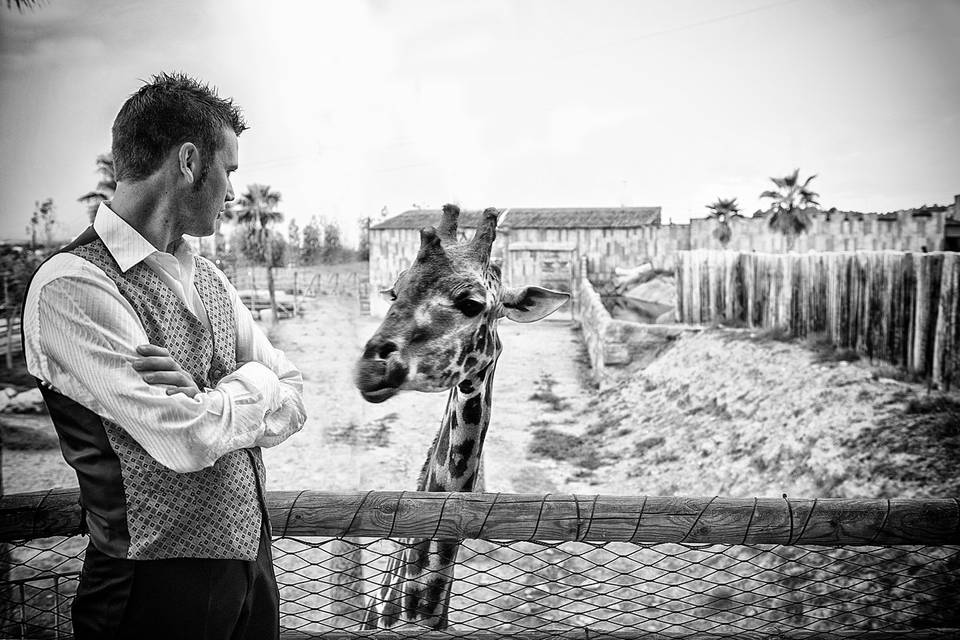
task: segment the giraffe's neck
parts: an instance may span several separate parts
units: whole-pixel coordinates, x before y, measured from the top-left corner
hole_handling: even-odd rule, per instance
[[[478,486],[480,463],[484,440],[490,420],[495,362],[474,377],[463,381],[451,391],[441,426],[430,450],[418,483],[417,491],[466,492],[483,489],[482,483]]]
[[[432,629],[445,629],[448,624],[448,609],[455,563],[460,544],[455,541],[423,539],[407,541],[403,553],[392,557],[377,602],[368,609],[364,627],[369,628],[389,628],[399,624],[413,624]],[[483,442],[490,421],[491,397],[495,362],[475,377],[465,380],[451,391],[441,427],[430,450],[418,483],[418,491],[467,492],[482,488],[482,481],[478,482]]]

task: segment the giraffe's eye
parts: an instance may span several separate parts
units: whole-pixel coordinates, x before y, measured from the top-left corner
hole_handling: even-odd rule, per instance
[[[390,289],[382,290],[379,293],[381,297],[385,300],[389,302],[394,302],[397,298],[395,290],[391,287]]]
[[[473,298],[462,298],[455,303],[456,308],[460,310],[465,315],[468,317],[474,317],[483,311],[485,307],[485,304]]]

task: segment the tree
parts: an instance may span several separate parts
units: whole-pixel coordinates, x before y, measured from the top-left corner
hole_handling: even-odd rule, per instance
[[[715,203],[706,206],[710,211],[710,216],[716,220],[717,226],[713,233],[716,238],[720,241],[721,245],[726,246],[730,239],[732,234],[729,224],[729,220],[732,216],[739,215],[740,210],[736,202],[736,198],[728,199],[718,198]]]
[[[255,234],[251,234],[246,226],[241,225],[235,228],[231,234],[230,239],[231,251],[225,254],[223,262],[236,272],[236,255],[238,254],[244,258],[247,264],[253,264],[273,268],[281,268],[286,266],[288,244],[285,238],[279,233],[271,229],[267,240],[269,246],[260,242]]]
[[[291,251],[291,258],[294,263],[299,263],[300,254],[301,234],[299,226],[295,219],[290,219],[288,226],[288,245]]]
[[[770,177],[778,189],[765,191],[759,197],[772,199],[772,213],[769,220],[769,227],[786,235],[788,247],[792,248],[797,235],[806,232],[810,225],[810,219],[805,207],[819,205],[816,199],[820,195],[807,188],[816,175],[810,176],[801,185],[798,168],[793,173],[782,178]]]
[[[33,273],[42,261],[42,257],[37,252],[17,246],[0,246],[0,304],[0,310],[6,319],[7,336],[5,360],[7,370],[13,367],[12,346],[20,337],[15,338],[10,332],[14,324],[14,318],[19,316],[27,285]]]
[[[46,198],[43,202],[35,201],[35,209],[31,217],[27,230],[31,237],[31,250],[35,250],[39,246],[48,247],[53,245],[53,230],[57,223],[56,219],[54,202],[52,198]],[[38,246],[38,238],[42,233],[42,242]]]
[[[272,322],[276,323],[278,318],[273,269],[277,266],[282,266],[282,254],[286,244],[280,236],[272,230],[272,225],[283,220],[283,214],[276,209],[282,197],[280,193],[272,190],[270,186],[255,183],[249,185],[244,193],[224,211],[224,217],[228,220],[234,220],[240,224],[242,233],[238,234],[241,240],[241,250],[253,263],[266,265],[268,291],[272,314]]]
[[[371,223],[371,219],[369,216],[359,219],[359,238],[357,252],[357,260],[362,261],[369,261],[370,251],[370,245],[369,234]]]
[[[96,169],[99,179],[95,189],[81,196],[77,200],[87,205],[87,210],[91,223],[93,222],[101,202],[111,200],[116,190],[115,170],[113,157],[111,151],[97,156],[96,161]]]
[[[24,8],[28,8],[32,9],[38,6],[42,3],[42,0],[6,0],[6,6],[8,10],[10,10],[15,7],[18,11],[22,12]]]
[[[319,261],[322,253],[323,245],[323,234],[320,221],[314,215],[310,221],[303,229],[302,244],[300,254],[301,264],[312,265]]]
[[[324,225],[324,230],[323,246],[321,256],[321,261],[326,264],[333,264],[341,261],[343,254],[343,248],[341,238],[341,231],[338,224],[334,222],[330,222]]]

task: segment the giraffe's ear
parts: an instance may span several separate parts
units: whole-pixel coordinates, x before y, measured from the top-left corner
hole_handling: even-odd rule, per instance
[[[514,289],[506,289],[503,294],[502,301],[506,317],[516,322],[525,323],[537,321],[551,314],[566,302],[571,296],[567,293],[559,292],[535,286],[527,286]]]

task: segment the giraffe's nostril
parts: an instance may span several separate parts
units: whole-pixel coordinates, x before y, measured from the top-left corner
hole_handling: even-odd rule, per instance
[[[392,354],[398,350],[396,343],[389,341],[370,340],[365,347],[362,356],[362,360],[386,360]]]
[[[392,342],[387,342],[379,346],[377,350],[377,356],[381,359],[386,359],[393,353],[397,351],[397,345]]]

